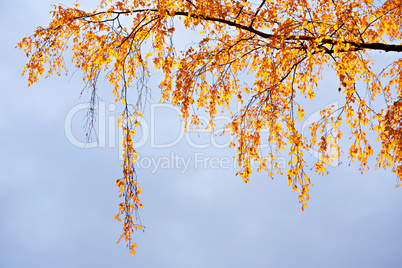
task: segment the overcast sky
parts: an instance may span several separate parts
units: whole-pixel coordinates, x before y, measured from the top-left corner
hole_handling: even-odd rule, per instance
[[[158,92],[146,108],[144,123],[150,128],[139,133],[143,140],[139,141],[140,165],[138,169],[144,207],[141,211],[141,219],[147,231],[133,235],[138,247],[136,256],[129,254],[123,244],[115,244],[121,232],[121,224],[112,218],[117,212],[119,200],[115,181],[122,176],[119,157],[118,134],[114,122],[120,107],[114,105],[110,87],[104,83],[101,96],[103,100],[100,122],[106,127],[97,134],[105,140],[103,148],[80,148],[85,136],[83,129],[84,112],[80,109],[90,96],[79,97],[83,85],[79,75],[43,80],[31,87],[26,88],[27,78],[20,75],[26,60],[22,52],[14,48],[17,42],[40,25],[44,26],[50,19],[50,4],[58,2],[46,0],[38,1],[0,1],[1,42],[0,65],[0,267],[297,267],[400,267],[402,239],[400,229],[402,222],[402,189],[394,189],[395,176],[387,171],[372,169],[362,176],[356,166],[347,164],[329,168],[329,177],[311,176],[314,183],[306,212],[302,213],[296,195],[281,177],[271,180],[264,173],[253,175],[250,183],[244,184],[235,174],[232,157],[236,151],[224,147],[226,140],[203,133],[187,136],[181,133],[179,116],[172,107],[158,106]],[[339,104],[343,101],[337,91],[337,79],[329,71],[319,86],[325,93],[319,97],[307,115],[331,103]],[[387,54],[381,56],[381,68],[398,55]],[[67,6],[75,1],[65,1]]]

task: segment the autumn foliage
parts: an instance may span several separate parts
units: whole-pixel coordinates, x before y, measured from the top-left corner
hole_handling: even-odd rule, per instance
[[[28,78],[28,85],[37,82],[41,76],[61,75],[67,71],[63,55],[66,50],[72,51],[72,64],[82,71],[85,85],[93,96],[99,91],[97,84],[100,75],[110,82],[114,95],[124,106],[118,125],[124,132],[123,177],[116,182],[122,200],[115,218],[123,222],[123,236],[133,254],[136,244],[131,239],[134,230],[143,230],[138,214],[141,189],[138,185],[135,169],[137,153],[132,145],[142,100],[147,97],[150,66],[159,69],[165,74],[159,84],[163,100],[179,107],[187,127],[201,124],[192,109],[205,110],[211,118],[210,127],[214,126],[213,117],[235,102],[242,107],[227,128],[236,138],[237,157],[239,169],[237,173],[246,183],[252,175],[251,160],[259,163],[259,171],[266,171],[271,178],[282,173],[294,191],[298,193],[302,211],[308,204],[311,173],[327,174],[326,165],[344,155],[339,142],[344,136],[353,140],[349,148],[344,148],[350,162],[357,162],[362,172],[368,170],[368,159],[376,154],[376,168],[390,167],[398,179],[397,186],[402,177],[402,60],[398,59],[378,73],[372,69],[375,63],[370,55],[373,51],[402,52],[402,44],[397,44],[402,38],[402,0],[380,2],[371,0],[315,0],[279,0],[275,1],[257,0],[120,0],[101,0],[94,11],[82,11],[77,3],[74,7],[54,6],[53,19],[47,27],[38,27],[33,36],[23,38],[18,47],[24,50],[29,60],[24,71]],[[328,107],[321,111],[321,120],[310,127],[309,135],[303,135],[297,122],[303,120],[306,111],[298,103],[297,98],[314,99],[317,94],[326,94],[318,86],[318,81],[323,75],[324,67],[333,69],[339,79],[339,91],[345,103],[336,111]],[[183,35],[177,35],[177,27],[199,33],[200,40],[187,46],[183,51],[177,51],[174,44],[175,39],[183,39]],[[268,154],[262,154],[260,150],[262,128],[269,128],[268,142],[274,146]],[[284,151],[290,156],[286,170],[282,170],[275,160]],[[381,145],[379,152],[374,153],[367,132],[374,132]],[[316,148],[321,156],[308,166],[306,158],[311,148]],[[136,92],[137,99],[126,98],[130,88]],[[384,107],[372,107],[376,99],[381,99]],[[242,80],[243,73],[253,79]],[[96,98],[92,97],[91,102],[94,109]],[[345,135],[340,129],[350,130]]]

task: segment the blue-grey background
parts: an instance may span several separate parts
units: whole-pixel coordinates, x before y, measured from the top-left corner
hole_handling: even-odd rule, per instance
[[[79,72],[72,76],[43,80],[29,88],[25,87],[28,79],[20,75],[26,60],[24,53],[14,48],[17,42],[40,25],[44,26],[50,19],[51,1],[1,0],[0,5],[1,39],[0,48],[0,267],[269,267],[401,267],[402,189],[394,189],[395,176],[388,171],[372,169],[362,176],[355,165],[348,166],[347,158],[342,166],[329,168],[329,177],[311,176],[315,185],[311,190],[311,199],[305,212],[301,212],[296,196],[282,177],[272,180],[263,173],[253,176],[250,183],[244,184],[232,169],[192,168],[183,173],[178,168],[160,169],[154,173],[147,169],[138,169],[144,207],[141,211],[141,219],[147,232],[134,234],[138,247],[136,256],[129,254],[122,244],[115,244],[121,232],[121,224],[113,219],[119,202],[115,180],[122,176],[118,147],[106,144],[105,148],[82,149],[72,145],[65,134],[65,117],[73,107],[88,100],[89,96],[78,98],[83,86]],[[172,152],[183,157],[194,157],[195,152],[210,157],[232,157],[236,151],[229,149],[195,149],[183,139],[175,146],[164,149],[151,148],[149,140],[139,151],[141,155],[149,157],[168,157]],[[177,116],[171,111],[160,115],[156,139],[161,142],[174,139],[180,126]],[[321,82],[322,95],[314,103],[318,109],[333,101],[341,101],[335,76],[329,71]],[[85,141],[83,129],[83,113],[77,113],[71,126],[76,138]],[[398,54],[379,55],[379,68],[383,67]],[[102,95],[106,105],[113,104],[109,87],[105,84]],[[114,111],[106,110],[108,118],[113,118],[119,110]],[[178,41],[185,43],[184,35],[177,35]],[[158,103],[157,89],[152,102]],[[64,1],[69,6],[75,1]],[[145,117],[150,118],[146,107]],[[92,0],[87,6],[94,7]]]

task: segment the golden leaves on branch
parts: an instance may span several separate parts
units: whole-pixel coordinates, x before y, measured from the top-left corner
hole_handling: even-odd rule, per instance
[[[116,185],[119,189],[119,197],[125,201],[119,204],[119,211],[114,218],[121,222],[121,215],[123,218],[123,233],[119,239],[118,243],[123,239],[124,239],[131,253],[135,254],[136,243],[133,243],[131,236],[135,230],[140,230],[144,231],[144,228],[141,224],[139,216],[139,208],[143,207],[139,196],[141,193],[141,187],[138,186],[137,175],[135,169],[135,165],[138,155],[133,145],[133,137],[135,133],[134,127],[138,125],[136,118],[142,116],[140,112],[135,111],[130,115],[126,112],[118,121],[117,125],[123,129],[123,139],[121,143],[123,150],[123,164],[121,165],[123,168],[123,178],[117,180]]]
[[[311,174],[328,175],[326,166],[341,157],[342,152],[339,142],[343,136],[342,130],[348,128],[351,141],[347,154],[351,162],[358,160],[362,173],[368,169],[368,160],[374,153],[369,141],[369,131],[378,132],[382,147],[376,163],[379,168],[391,167],[398,177],[402,179],[401,157],[402,121],[401,105],[402,87],[402,60],[397,60],[379,74],[374,71],[374,61],[369,54],[369,50],[402,52],[402,45],[388,44],[385,40],[395,42],[402,39],[402,14],[400,0],[385,1],[381,6],[373,0],[308,1],[280,0],[276,1],[212,0],[132,0],[100,0],[96,10],[82,11],[77,3],[73,7],[53,6],[52,20],[46,28],[38,27],[32,36],[23,38],[17,47],[23,50],[29,59],[22,74],[28,74],[28,86],[38,81],[40,77],[67,73],[64,57],[67,51],[72,51],[71,60],[75,67],[82,71],[84,83],[94,97],[99,93],[98,79],[103,75],[110,84],[116,102],[120,102],[124,109],[117,125],[123,129],[123,177],[115,182],[122,201],[115,219],[123,222],[123,238],[133,254],[136,246],[131,237],[135,230],[143,230],[138,213],[141,203],[139,196],[141,189],[138,185],[135,168],[137,153],[132,144],[141,101],[148,92],[147,82],[150,76],[149,64],[164,73],[159,85],[163,100],[179,107],[187,128],[201,124],[194,110],[202,110],[210,116],[209,126],[214,127],[214,118],[221,112],[228,110],[234,120],[226,126],[235,138],[231,145],[237,148],[238,174],[244,182],[249,182],[253,171],[252,162],[258,162],[257,171],[264,171],[271,177],[282,175],[286,177],[288,186],[298,193],[302,211],[308,205]],[[310,123],[308,134],[299,126],[307,117],[308,107],[302,107],[300,99],[314,101],[328,91],[339,89],[342,107],[321,109],[318,121]],[[327,68],[333,68],[340,82],[333,89],[320,87],[319,82],[325,74]],[[182,51],[176,51],[175,42],[181,42],[185,33],[177,31],[181,25],[185,30],[198,32],[198,41],[189,41]],[[285,170],[277,161],[286,151],[289,157]],[[382,110],[373,107],[380,95],[387,105]],[[305,153],[315,150],[318,154],[316,162],[311,163]],[[262,142],[272,145],[267,153],[260,151]],[[264,129],[268,130],[268,137],[261,135]],[[238,106],[237,112],[232,111],[232,105]],[[363,87],[366,94],[360,94]],[[128,95],[135,96],[133,101]]]
[[[396,186],[401,186],[402,176],[402,107],[402,99],[400,98],[391,104],[387,110],[383,111],[383,115],[377,115],[380,123],[375,129],[378,133],[379,138],[381,141],[381,150],[377,157],[377,167],[381,168],[392,167],[392,171],[397,175],[398,179]]]

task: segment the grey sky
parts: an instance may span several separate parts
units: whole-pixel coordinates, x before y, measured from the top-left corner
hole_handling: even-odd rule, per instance
[[[141,157],[168,158],[172,153],[192,161],[185,173],[181,168],[159,169],[153,174],[150,168],[138,169],[144,207],[141,211],[141,219],[147,232],[134,234],[138,247],[136,256],[131,256],[122,244],[116,245],[122,225],[113,218],[119,202],[115,181],[121,174],[118,147],[111,147],[108,139],[105,148],[84,149],[75,147],[65,134],[65,118],[73,107],[88,100],[89,96],[78,99],[82,86],[79,75],[43,80],[31,87],[26,87],[26,77],[19,76],[26,60],[22,51],[13,48],[23,36],[30,35],[35,28],[48,22],[51,1],[0,1],[1,36],[0,67],[0,267],[269,267],[400,267],[402,239],[401,227],[402,189],[394,189],[395,176],[387,171],[372,169],[362,176],[355,166],[346,164],[329,168],[329,177],[312,176],[315,185],[311,190],[311,199],[305,212],[301,213],[297,198],[282,178],[271,180],[264,173],[253,176],[250,183],[243,184],[232,168],[194,168],[195,153],[200,157],[232,158],[235,150],[213,148],[195,149],[184,138],[173,147],[161,149],[151,148],[149,139],[139,151]],[[157,113],[156,141],[160,143],[175,139],[179,132],[179,122],[173,110],[167,108],[166,114]],[[336,101],[340,101],[335,77],[329,72],[322,82],[322,87],[330,93],[316,101],[310,112]],[[73,119],[72,130],[75,138],[83,140],[82,114],[78,113]],[[110,91],[105,84],[103,97],[107,108],[113,102]],[[210,138],[203,133],[198,140],[192,135],[193,141],[201,143]],[[106,109],[106,119],[114,118],[115,112]],[[146,107],[145,119],[150,122],[150,106]],[[397,55],[387,54],[384,62]],[[107,132],[112,124],[106,121]],[[68,5],[76,1],[64,1]],[[176,130],[168,130],[173,124]]]

